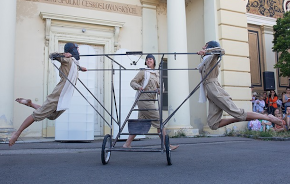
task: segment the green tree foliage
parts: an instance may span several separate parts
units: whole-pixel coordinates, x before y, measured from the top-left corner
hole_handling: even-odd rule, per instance
[[[274,45],[272,49],[276,52],[280,54],[279,59],[279,60],[274,66],[275,68],[279,68],[281,73],[280,74],[281,76],[286,77],[290,77],[290,52],[289,54],[290,48],[290,11],[289,11],[284,14],[283,18],[278,18],[276,22],[277,22],[277,24],[273,26],[274,32],[274,38],[273,43]]]

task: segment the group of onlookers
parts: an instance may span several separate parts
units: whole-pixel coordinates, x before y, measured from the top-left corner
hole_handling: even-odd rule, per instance
[[[290,87],[286,87],[286,92],[283,92],[279,98],[275,91],[276,90],[270,90],[269,94],[266,93],[268,92],[263,92],[263,93],[259,95],[255,92],[253,92],[252,100],[253,110],[255,112],[265,114],[271,114],[282,120],[283,124],[282,126],[273,123],[268,121],[262,120],[254,120],[249,122],[248,124],[248,128],[249,130],[258,131],[262,131],[271,130],[279,132],[283,131],[287,131],[290,130]]]

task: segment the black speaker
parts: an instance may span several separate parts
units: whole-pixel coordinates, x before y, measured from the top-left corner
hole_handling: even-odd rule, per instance
[[[265,71],[264,73],[263,71],[263,77],[264,91],[276,90],[275,89],[275,81],[274,72],[269,71]]]

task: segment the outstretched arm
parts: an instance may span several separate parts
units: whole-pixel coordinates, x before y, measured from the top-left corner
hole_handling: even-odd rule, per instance
[[[196,53],[199,55],[205,55],[216,54],[220,55],[218,54],[224,55],[225,53],[224,49],[223,49],[219,47],[214,47],[216,48],[210,48],[202,50]]]
[[[87,70],[87,68],[83,67],[78,65],[79,70],[83,72],[86,72]]]
[[[196,53],[199,55],[203,55],[201,56],[205,55],[206,51],[204,50],[199,51]]]
[[[64,55],[65,58],[69,58],[72,57],[72,54],[68,53],[58,53],[54,52],[56,53],[51,53],[49,56],[50,59],[59,61],[60,63],[61,61],[61,57],[62,59]]]

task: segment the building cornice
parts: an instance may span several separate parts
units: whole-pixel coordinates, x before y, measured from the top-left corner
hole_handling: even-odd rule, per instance
[[[258,15],[247,13],[246,12],[247,18],[247,23],[250,24],[260,25],[271,26],[276,25],[276,18],[261,16],[262,15]]]
[[[140,0],[140,3],[144,5],[144,4],[149,5],[157,6],[159,4],[159,0]]]
[[[122,27],[124,24],[124,22],[115,21],[109,20],[100,19],[96,19],[84,17],[74,16],[70,15],[58,14],[44,12],[40,12],[40,16],[42,19],[46,19],[57,20],[73,22],[90,24],[99,25],[109,26],[114,27]]]

